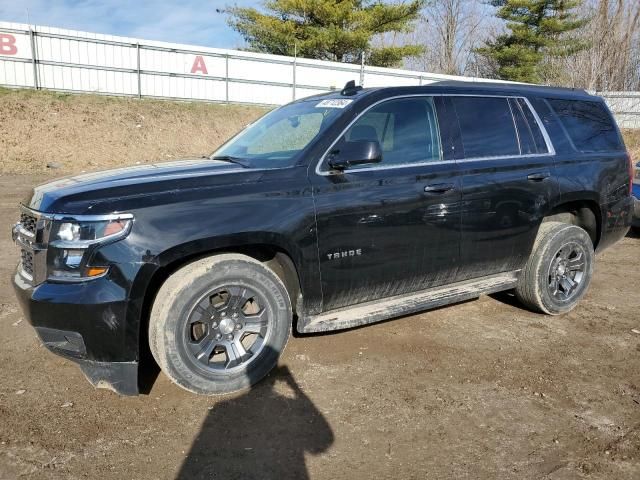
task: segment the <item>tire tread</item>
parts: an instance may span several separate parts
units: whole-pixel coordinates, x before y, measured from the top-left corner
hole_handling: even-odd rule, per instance
[[[194,393],[203,393],[208,395],[227,394],[242,388],[220,392],[206,392],[201,389],[194,388],[173,373],[166,350],[166,343],[163,338],[166,333],[165,322],[171,312],[172,307],[182,292],[189,289],[194,280],[205,274],[210,270],[229,262],[248,264],[250,268],[259,270],[280,286],[286,301],[290,321],[291,317],[291,301],[285,286],[279,277],[270,269],[262,263],[246,255],[230,253],[214,255],[196,260],[180,268],[169,277],[165,281],[158,291],[150,314],[148,335],[151,353],[161,369],[173,383]],[[282,349],[286,346],[290,335],[288,334]],[[291,327],[291,322],[289,322],[289,332]]]
[[[549,221],[541,224],[533,246],[532,251],[528,260],[521,272],[518,283],[515,290],[516,295],[520,302],[530,309],[537,312],[552,315],[556,315],[569,310],[576,304],[580,297],[578,297],[574,303],[568,310],[558,311],[553,310],[543,301],[541,288],[543,288],[540,278],[541,274],[540,270],[544,255],[556,237],[562,235],[569,235],[571,230],[575,230],[574,235],[586,237],[590,243],[591,241],[585,230],[577,226],[561,222]],[[592,272],[588,272],[589,278]]]

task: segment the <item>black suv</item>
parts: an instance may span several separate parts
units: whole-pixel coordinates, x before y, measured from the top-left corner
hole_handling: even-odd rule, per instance
[[[165,374],[182,388],[202,394],[226,393],[244,388],[261,379],[275,365],[293,326],[303,334],[358,326],[511,288],[526,307],[551,315],[566,313],[585,295],[594,269],[594,255],[625,236],[632,218],[631,161],[612,116],[602,100],[583,91],[518,85],[445,82],[426,86],[361,89],[350,83],[341,91],[300,100],[271,111],[223,145],[209,158],[133,167],[63,179],[37,187],[21,207],[21,218],[13,233],[22,255],[13,282],[23,310],[47,348],[77,361],[92,384],[132,395],[138,392],[138,369],[143,352],[149,349]]]

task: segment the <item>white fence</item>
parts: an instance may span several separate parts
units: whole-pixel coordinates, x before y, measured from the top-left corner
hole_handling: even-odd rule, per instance
[[[640,91],[636,92],[629,91],[623,92],[610,92],[597,92],[597,94],[603,97],[614,114],[618,125],[622,128],[640,128]]]
[[[341,63],[168,43],[14,23],[0,22],[0,85],[116,95],[222,102],[280,105],[295,99],[340,88],[350,79],[366,87],[409,85],[421,85],[443,80],[487,81],[487,79],[441,75],[422,72]],[[604,94],[615,110],[620,106],[620,124],[627,127],[640,127],[640,93],[628,97],[626,92]]]

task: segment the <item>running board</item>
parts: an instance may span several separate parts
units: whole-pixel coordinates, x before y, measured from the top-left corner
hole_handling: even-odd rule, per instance
[[[372,301],[330,311],[317,315],[308,317],[298,322],[298,332],[303,333],[313,333],[351,328],[377,322],[479,297],[480,295],[494,293],[512,288],[516,285],[519,271],[513,271],[474,279],[406,294],[391,297],[381,300]]]

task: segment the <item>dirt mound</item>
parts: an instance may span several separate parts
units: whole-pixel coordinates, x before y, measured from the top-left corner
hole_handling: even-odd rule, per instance
[[[230,105],[123,98],[94,95],[74,95],[26,90],[0,89],[0,164],[0,174],[46,172],[48,163],[58,167],[56,172],[77,172],[81,170],[96,170],[120,166],[208,154],[241,128],[266,112],[265,108]]]
[[[629,130],[623,131],[625,141],[627,148],[635,162],[640,161],[640,129],[633,130]]]

